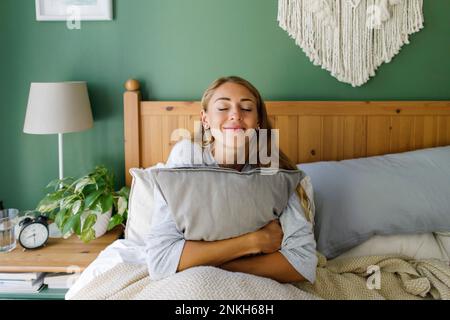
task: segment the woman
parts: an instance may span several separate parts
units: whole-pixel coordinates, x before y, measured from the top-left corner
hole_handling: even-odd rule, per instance
[[[161,194],[155,191],[155,208],[151,231],[146,238],[147,261],[150,277],[154,279],[160,279],[195,266],[214,266],[234,272],[243,272],[274,279],[280,282],[296,282],[306,280],[314,283],[317,262],[316,247],[311,224],[306,217],[311,217],[311,210],[302,188],[298,188],[298,192],[292,194],[279,220],[274,220],[259,230],[230,239],[215,241],[186,241],[182,232],[178,230],[166,203]],[[250,130],[271,129],[267,116],[266,108],[257,89],[247,81],[238,77],[227,77],[216,80],[206,91],[202,99],[201,121],[206,134],[202,145],[186,140],[182,140],[174,146],[167,162],[166,167],[188,166],[200,163],[207,166],[216,166],[232,168],[239,171],[247,171],[255,167],[266,167],[272,164],[262,164],[258,156],[255,164],[249,163],[249,141],[244,144],[237,143],[239,135],[245,135]],[[297,170],[296,166],[279,150],[279,168]],[[239,163],[237,153],[245,151],[245,163]],[[271,141],[269,133],[267,142],[257,142],[266,144],[270,152]]]

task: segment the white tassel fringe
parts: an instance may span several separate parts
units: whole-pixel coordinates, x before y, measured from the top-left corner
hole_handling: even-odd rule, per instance
[[[304,51],[314,65],[319,65],[328,71],[341,82],[349,83],[354,87],[362,85],[368,81],[382,63],[389,63],[394,56],[398,54],[402,46],[409,43],[409,35],[419,31],[423,28],[423,0],[278,0],[278,20],[280,27],[286,31]]]

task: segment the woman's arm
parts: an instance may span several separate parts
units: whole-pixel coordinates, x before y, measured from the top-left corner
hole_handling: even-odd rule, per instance
[[[185,246],[180,259],[180,263],[177,271],[181,271],[191,267],[203,265],[218,266],[223,269],[235,272],[242,272],[270,278],[280,282],[297,282],[305,280],[305,279],[280,252],[275,252],[280,248],[283,237],[283,233],[280,225],[277,221],[273,221],[266,226],[258,231],[234,238],[230,239],[211,242],[199,241],[186,241]],[[253,254],[260,254],[262,255],[248,257]]]
[[[231,261],[220,266],[223,269],[236,272],[243,272],[270,278],[280,282],[295,282],[307,280],[312,283],[315,281],[316,267],[317,266],[316,245],[312,229],[312,225],[306,220],[297,195],[294,193],[289,200],[288,206],[280,217],[280,221],[284,235],[280,250],[277,252],[254,257],[247,257]]]
[[[226,263],[220,266],[222,269],[235,272],[242,272],[264,277],[270,278],[282,283],[305,281],[305,279],[287,260],[280,252],[271,253],[271,254],[265,254],[258,256],[241,258]]]
[[[251,234],[247,234],[239,237],[224,240],[214,241],[206,242],[208,241],[186,241],[182,252],[177,270],[177,272],[182,271],[191,267],[204,265],[213,266],[218,266],[235,259],[248,255],[257,253],[255,250]]]
[[[246,256],[264,253],[272,253],[280,248],[283,237],[283,233],[280,225],[278,221],[274,220],[258,231],[249,233],[241,236],[229,239],[216,241],[186,241],[180,260],[177,271],[181,271],[191,267],[203,265],[216,266],[220,266],[230,261]]]

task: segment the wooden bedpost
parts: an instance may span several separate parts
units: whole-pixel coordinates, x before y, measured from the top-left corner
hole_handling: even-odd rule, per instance
[[[140,105],[141,101],[140,84],[138,80],[130,79],[125,84],[126,91],[124,94],[124,140],[125,162],[125,178],[127,186],[131,186],[132,177],[129,172],[130,168],[140,167]]]

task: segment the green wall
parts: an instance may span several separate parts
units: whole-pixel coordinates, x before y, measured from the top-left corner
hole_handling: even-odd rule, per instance
[[[361,88],[355,88],[339,82],[319,67],[313,66],[303,53],[277,24],[277,0],[116,0],[114,4],[115,18],[110,22],[82,22],[82,30],[68,30],[64,22],[36,22],[34,0],[0,0],[0,197],[9,208],[32,209],[44,194],[43,187],[58,175],[57,148],[57,136],[25,135],[22,131],[30,82],[84,80],[88,82],[95,123],[94,129],[84,132],[65,135],[65,175],[81,175],[98,164],[104,164],[113,169],[117,177],[117,188],[124,183],[123,126],[122,98],[124,82],[129,78],[136,78],[142,81],[144,98],[154,100],[198,100],[209,83],[219,76],[235,74],[247,78],[259,88],[266,100],[449,100],[450,66],[450,0],[424,0],[426,28],[411,37],[411,41],[390,64],[383,65],[376,76]]]

